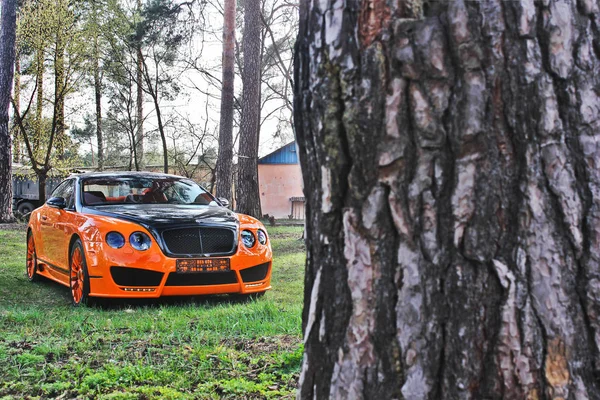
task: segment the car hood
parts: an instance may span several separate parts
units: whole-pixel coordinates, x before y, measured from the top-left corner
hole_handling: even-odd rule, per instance
[[[91,207],[87,206],[85,212],[89,213],[117,218],[138,223],[149,227],[160,228],[172,225],[186,225],[190,224],[209,225],[216,225],[236,227],[240,224],[237,215],[230,210],[226,208],[218,206],[196,206],[163,204],[159,205],[155,204],[137,204],[135,205],[108,205]]]

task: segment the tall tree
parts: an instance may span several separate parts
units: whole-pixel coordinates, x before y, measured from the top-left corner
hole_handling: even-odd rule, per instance
[[[135,137],[135,152],[136,156],[135,161],[137,171],[144,164],[143,158],[144,152],[144,133],[143,122],[144,118],[143,105],[144,99],[143,92],[143,63],[142,44],[138,41],[135,48],[136,54],[136,105],[137,127]],[[137,0],[137,11],[140,15],[142,8],[142,0]]]
[[[216,168],[216,196],[223,197],[231,201],[233,150],[233,130],[234,108],[234,89],[235,67],[235,24],[236,0],[225,0],[224,7],[223,42],[222,65],[222,79],[221,104],[219,134],[219,149]]]
[[[65,98],[67,94],[66,82],[67,78],[66,74],[65,61],[67,41],[67,36],[70,35],[75,23],[73,10],[69,8],[68,0],[55,0],[51,21],[52,34],[54,39],[53,47],[54,71],[54,90],[56,142],[58,157],[62,158],[65,151],[65,147],[67,143],[65,116]]]
[[[94,91],[96,118],[96,134],[98,150],[98,170],[102,171],[104,168],[104,144],[102,126],[102,80],[100,68],[100,61],[99,38],[98,36],[94,37],[93,54],[93,65]]]
[[[20,51],[16,48],[17,46],[15,44],[15,62],[14,75],[13,92],[13,96],[17,105],[20,104],[21,81],[20,83],[21,74]],[[19,132],[18,127],[14,122],[12,125],[13,155],[12,153],[14,163],[15,162],[21,162],[21,142],[19,138]]]
[[[142,8],[141,19],[135,26],[135,34],[131,39],[131,44],[137,48],[141,45],[142,50],[141,59],[142,63],[143,89],[152,99],[160,137],[163,149],[163,171],[168,174],[169,168],[166,125],[161,103],[162,99],[172,99],[176,96],[180,89],[178,82],[176,64],[179,48],[191,39],[191,32],[188,18],[192,20],[193,14],[190,3],[180,4],[175,4],[167,0],[151,0]]]
[[[242,114],[240,122],[240,141],[238,155],[238,179],[236,189],[237,212],[261,218],[260,198],[258,180],[258,146],[260,122],[261,54],[262,43],[261,20],[261,0],[246,0],[244,6],[244,29],[242,43],[243,58],[242,81],[243,85],[242,102]]]
[[[16,26],[16,0],[2,0],[0,4],[0,123],[0,222],[11,222],[14,218],[12,212],[12,157],[11,152],[12,146],[9,125],[9,109],[13,79],[15,56]]]
[[[40,202],[45,200],[45,185],[48,174],[53,167],[68,167],[74,159],[71,140],[65,132],[65,100],[67,95],[73,92],[82,76],[84,53],[75,5],[62,0],[41,0],[27,3],[20,9],[18,32],[19,47],[32,49],[34,56],[32,68],[35,86],[31,92],[31,97],[24,111],[13,99],[14,118],[19,128],[19,134],[25,145],[30,163],[38,179]],[[51,119],[43,115],[44,107],[47,103],[45,85],[46,59],[53,60],[54,86]],[[32,119],[29,114],[34,98],[38,98],[35,107],[35,114]]]
[[[102,113],[102,82],[103,76],[102,65],[102,56],[103,36],[107,27],[103,25],[101,13],[108,11],[108,7],[105,7],[104,4],[98,1],[93,1],[87,6],[89,7],[86,24],[86,36],[90,42],[89,48],[90,70],[92,77],[94,91],[95,113],[95,134],[97,141],[97,167],[101,172],[104,168],[104,139],[102,127],[103,118]],[[116,34],[112,31],[111,34]]]
[[[295,66],[295,122],[307,202],[307,257],[303,322],[305,352],[300,381],[300,398],[451,399],[600,399],[600,168],[600,63],[598,50],[600,13],[597,1],[506,1],[498,0],[437,2],[372,0],[355,2],[301,2],[300,27]]]

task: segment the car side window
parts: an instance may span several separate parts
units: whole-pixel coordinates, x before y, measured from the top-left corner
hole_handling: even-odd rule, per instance
[[[50,197],[64,197],[62,193],[63,193],[65,189],[69,182],[69,180],[64,180],[66,181],[61,182],[52,192]]]
[[[75,203],[75,191],[74,180],[71,179],[65,189],[64,196],[66,203],[66,209],[70,210],[74,209]]]
[[[75,201],[74,188],[75,190],[74,183],[74,179],[69,179],[58,186],[52,193],[52,197],[61,197],[65,199],[66,209],[74,209]]]

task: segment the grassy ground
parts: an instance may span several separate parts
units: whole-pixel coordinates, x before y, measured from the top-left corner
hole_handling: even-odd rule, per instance
[[[272,290],[261,299],[243,303],[231,302],[228,297],[166,299],[149,302],[110,303],[100,308],[73,308],[70,304],[67,289],[47,280],[32,284],[27,282],[24,271],[25,247],[25,232],[21,230],[0,230],[0,399],[43,398],[159,399],[264,398],[293,398],[301,361],[301,316],[304,256],[304,246],[300,238],[303,227],[270,227],[269,231],[275,256],[273,268]]]

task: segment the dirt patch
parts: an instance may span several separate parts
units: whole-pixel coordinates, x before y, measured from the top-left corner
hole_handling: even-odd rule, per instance
[[[0,230],[21,231],[25,231],[27,227],[27,223],[0,223]]]
[[[240,338],[222,339],[221,344],[234,348],[237,350],[247,351],[251,353],[259,353],[266,354],[278,351],[289,351],[297,346],[302,341],[298,338],[291,335],[282,335],[284,336],[265,337],[261,337],[253,339],[244,339]]]

